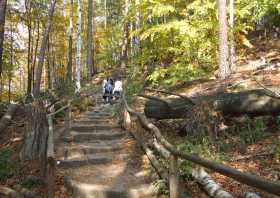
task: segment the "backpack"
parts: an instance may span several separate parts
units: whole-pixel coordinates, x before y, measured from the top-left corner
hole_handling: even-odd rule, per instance
[[[108,83],[106,83],[105,88],[105,92],[107,92],[111,93],[113,91],[113,87],[112,84]]]

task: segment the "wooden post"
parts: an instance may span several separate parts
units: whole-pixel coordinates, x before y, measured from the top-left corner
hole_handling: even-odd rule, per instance
[[[47,192],[48,198],[54,198],[55,191],[54,193],[55,185],[55,162],[56,164],[54,157],[54,145],[53,126],[53,120],[52,116],[47,116],[48,120],[49,130],[48,139],[47,158],[47,162],[46,166],[45,173],[47,184]]]
[[[71,106],[70,102],[68,102],[68,106],[65,113],[66,113],[65,118],[65,128],[68,129],[71,127]]]
[[[55,196],[55,176],[56,164],[56,160],[53,158],[51,156],[48,160],[47,165],[47,173],[46,177],[47,187],[47,198],[54,198]]]
[[[170,157],[169,181],[169,190],[170,194],[169,197],[172,198],[178,198],[179,196],[179,186],[178,169],[178,158],[176,156],[172,155]]]
[[[53,138],[54,140],[53,133],[53,122],[52,118],[53,120],[52,116],[47,116],[48,120],[49,129],[48,140],[47,157],[52,156],[54,156],[54,145]]]

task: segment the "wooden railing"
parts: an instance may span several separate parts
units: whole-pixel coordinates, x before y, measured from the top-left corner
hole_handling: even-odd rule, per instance
[[[69,129],[71,126],[71,101],[68,101],[67,105],[66,105],[62,107],[56,111],[47,115],[49,130],[47,150],[47,159],[46,172],[47,190],[48,198],[53,198],[55,195],[55,175],[56,163],[54,151],[54,127],[53,120],[55,115],[63,111],[65,111],[65,115],[64,124],[65,129]]]
[[[177,148],[168,142],[163,136],[158,128],[152,123],[141,113],[137,112],[128,105],[123,93],[122,99],[125,109],[125,116],[129,116],[131,115],[136,117],[136,122],[140,123],[143,129],[150,131],[154,137],[157,145],[152,147],[160,153],[161,153],[161,156],[168,156],[169,155],[169,172],[169,186],[170,198],[178,198],[179,194],[178,163],[178,159],[182,160],[186,160],[224,175],[234,179],[239,182],[259,189],[272,194],[280,196],[280,183],[278,182],[269,181],[259,176],[249,174],[213,161],[207,160],[195,155],[190,154],[177,150]],[[131,134],[135,137],[136,136],[141,146],[144,146],[144,150],[148,151],[146,144],[142,142],[139,139],[136,134]],[[151,153],[149,150],[148,156],[149,160],[151,155],[154,158],[150,153]],[[155,165],[155,161],[150,160],[153,166]],[[167,155],[166,153],[164,150],[168,151],[170,153]],[[161,175],[165,175],[161,171],[160,172]],[[128,118],[131,120],[131,117]]]

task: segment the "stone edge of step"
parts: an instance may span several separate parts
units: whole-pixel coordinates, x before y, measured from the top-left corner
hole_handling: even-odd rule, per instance
[[[99,198],[99,197],[114,198],[139,198],[145,196],[154,197],[157,193],[157,191],[153,184],[148,184],[140,185],[139,188],[121,189],[110,189],[110,186],[93,184],[88,184],[75,181],[66,176],[64,178],[64,182],[66,186],[66,187],[73,195],[73,197],[89,197],[90,193],[90,197]]]

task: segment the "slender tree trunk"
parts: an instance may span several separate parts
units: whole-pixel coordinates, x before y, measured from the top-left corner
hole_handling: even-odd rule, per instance
[[[106,31],[107,28],[107,0],[104,0],[104,13],[105,17],[104,22],[104,27]]]
[[[10,63],[11,67],[13,67],[13,50],[14,52],[13,47],[13,28],[12,23],[11,21],[10,34],[10,51],[11,49],[10,54]],[[9,71],[8,76],[8,94],[9,104],[11,100],[11,90],[12,74],[12,68],[11,71]]]
[[[87,36],[87,77],[88,81],[90,81],[93,75],[93,0],[88,0],[88,19]]]
[[[81,70],[81,16],[81,0],[77,0],[78,2],[77,12],[78,12],[77,29],[77,36],[76,57],[76,80],[75,93],[78,94],[80,93],[81,85],[81,81],[80,83],[81,78],[80,74]]]
[[[69,35],[68,46],[68,58],[67,75],[67,83],[69,87],[72,83],[72,68],[73,63],[72,59],[73,55],[73,49],[72,51],[73,45],[72,47],[73,43],[73,0],[70,0],[71,6],[70,15],[69,28],[69,32],[67,33],[69,33],[68,37]]]
[[[40,38],[40,22],[38,18],[37,21],[37,35],[35,47],[34,51],[33,62],[31,70],[32,68],[32,75],[31,79],[33,87],[34,89],[35,81],[35,75],[36,63],[38,51],[39,42]]]
[[[135,3],[137,8],[136,17],[135,16],[136,20],[134,21],[136,21],[135,25],[136,27],[134,28],[139,29],[140,27],[141,21],[140,10],[139,5],[140,7],[140,0],[135,0]],[[139,52],[140,44],[140,40],[139,36],[136,36],[135,39],[135,53]]]
[[[52,47],[50,43],[49,45],[49,60],[50,66],[49,64],[50,79],[51,89],[54,89],[55,87],[55,81],[56,77],[55,72],[55,55],[53,47]],[[51,36],[49,36],[49,39],[51,44]]]
[[[3,47],[4,39],[5,23],[5,18],[6,10],[7,0],[0,0],[0,77],[2,73],[2,61]]]
[[[228,59],[228,47],[227,28],[226,9],[226,0],[217,0],[218,4],[219,22],[219,76],[221,79],[225,79],[226,77],[230,75],[230,71]]]
[[[27,22],[28,30],[28,47],[27,64],[28,82],[27,91],[27,95],[31,95],[32,87],[32,71],[31,67],[32,57],[31,51],[32,33],[32,24],[31,7],[31,3],[26,0],[25,5],[27,11],[26,13],[28,16]]]
[[[2,97],[3,87],[3,79],[4,78],[0,77],[0,101],[2,101]]]
[[[51,61],[50,46],[50,40],[49,42],[48,40],[47,55],[47,76],[48,74],[47,85],[48,89],[51,90],[52,88],[52,78],[51,65]],[[49,38],[47,39],[49,40]]]
[[[36,77],[34,89],[34,96],[37,97],[39,96],[40,90],[41,81],[43,65],[44,63],[45,53],[47,45],[48,37],[51,28],[52,22],[52,20],[55,8],[56,0],[52,0],[48,15],[48,19],[47,24],[42,41],[39,55],[39,59],[37,68],[36,73]]]
[[[231,29],[230,34],[230,68],[233,73],[235,70],[235,59],[236,61],[235,54],[235,50],[234,33],[234,0],[230,0],[229,3],[230,9],[229,13],[230,11],[229,19],[230,31]]]
[[[129,23],[127,22],[125,22],[124,27],[124,36],[122,48],[122,58],[121,58],[122,63],[121,65],[123,69],[126,66],[128,58],[128,53],[129,49],[128,49],[130,45],[129,34]],[[127,16],[129,7],[129,0],[125,0],[125,3],[124,16]]]

